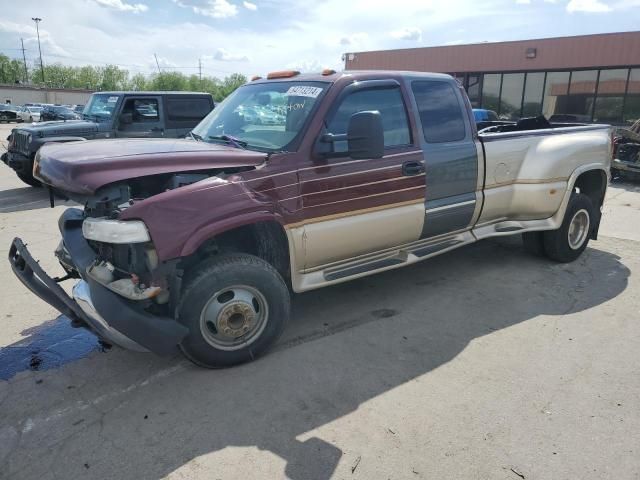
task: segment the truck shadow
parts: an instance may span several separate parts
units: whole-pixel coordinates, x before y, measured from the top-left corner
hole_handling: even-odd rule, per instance
[[[46,208],[50,207],[49,193],[47,189],[27,186],[21,188],[17,188],[0,191],[0,213],[7,213],[16,212]],[[61,205],[74,206],[73,202],[66,201],[56,198],[55,205]]]
[[[592,247],[574,264],[560,265],[526,255],[516,240],[485,241],[413,266],[294,297],[294,320],[273,353],[253,363],[227,370],[209,371],[179,363],[179,373],[160,375],[172,362],[146,360],[147,356],[116,350],[72,365],[71,378],[84,377],[82,388],[97,398],[116,389],[111,380],[117,376],[116,368],[141,371],[157,380],[142,382],[136,390],[119,387],[128,397],[99,405],[100,417],[86,419],[83,434],[71,435],[49,452],[57,458],[72,450],[77,455],[56,466],[57,476],[66,478],[81,474],[89,478],[162,478],[194,459],[215,471],[206,455],[232,447],[255,448],[278,455],[286,464],[285,475],[293,479],[329,479],[341,460],[351,465],[359,454],[367,452],[367,444],[361,445],[362,452],[343,451],[339,445],[317,437],[313,430],[325,428],[381,394],[416,379],[454,359],[473,340],[545,314],[552,328],[561,328],[563,316],[586,311],[616,297],[626,289],[630,271],[616,255]],[[30,455],[13,451],[13,465],[28,461]],[[64,421],[75,424],[91,412],[86,410]],[[397,428],[382,417],[377,419],[380,429]],[[43,432],[45,438],[32,444],[50,445],[52,432]],[[69,427],[61,428],[61,435],[69,435]],[[356,425],[350,433],[358,437]],[[3,405],[12,405],[7,397]]]

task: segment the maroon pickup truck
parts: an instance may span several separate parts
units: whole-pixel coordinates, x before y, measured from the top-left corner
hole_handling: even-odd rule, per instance
[[[300,292],[407,265],[490,236],[524,233],[527,246],[557,261],[574,261],[597,234],[612,152],[610,129],[602,125],[562,127],[535,118],[477,133],[468,98],[449,75],[403,72],[325,72],[312,76],[280,71],[239,88],[203,120],[186,139],[104,140],[44,145],[34,159],[34,176],[50,189],[52,195],[73,199],[84,207],[67,209],[58,221],[62,238],[56,254],[67,275],[54,279],[47,275],[17,237],[8,254],[14,272],[30,290],[82,326],[88,326],[107,341],[128,348],[166,354],[179,347],[189,359],[202,366],[221,367],[248,361],[262,354],[280,335],[290,315],[290,290]],[[57,282],[69,278],[77,279],[70,297]]]

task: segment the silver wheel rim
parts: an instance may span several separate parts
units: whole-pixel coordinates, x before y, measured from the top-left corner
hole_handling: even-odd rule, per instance
[[[267,325],[269,313],[266,299],[259,291],[252,287],[244,285],[238,285],[225,288],[215,293],[204,306],[200,316],[200,327],[203,338],[212,346],[218,349],[229,351],[241,349],[252,343],[258,339]]]
[[[575,213],[569,225],[568,234],[568,242],[571,249],[576,250],[580,248],[584,243],[588,235],[590,223],[589,214],[584,208]]]

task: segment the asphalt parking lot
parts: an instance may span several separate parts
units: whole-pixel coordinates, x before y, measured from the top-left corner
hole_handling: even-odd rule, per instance
[[[113,478],[124,479],[192,478],[393,479],[640,479],[640,295],[640,184],[616,182],[610,187],[600,236],[577,262],[563,266],[525,254],[518,238],[485,241],[406,268],[294,297],[293,321],[273,353],[253,363],[227,370],[211,371],[196,368],[180,357],[164,358],[105,348],[88,332],[70,328],[68,320],[28,292],[14,277],[5,258],[12,237],[23,236],[45,269],[59,274],[52,252],[58,243],[57,220],[65,205],[50,209],[46,193],[22,184],[6,166],[0,164],[0,455],[0,478],[39,479]],[[9,127],[0,125],[0,139],[6,138]]]

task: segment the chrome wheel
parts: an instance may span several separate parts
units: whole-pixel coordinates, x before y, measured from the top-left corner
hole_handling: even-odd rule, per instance
[[[568,241],[569,245],[572,250],[578,250],[584,243],[588,236],[590,224],[590,219],[587,210],[581,209],[575,213],[569,225],[568,232]]]
[[[264,330],[267,324],[269,315],[267,303],[264,296],[259,291],[252,287],[243,285],[227,287],[215,293],[204,306],[200,316],[200,329],[205,340],[212,346],[218,349],[230,351],[243,348],[250,344],[258,338]]]

